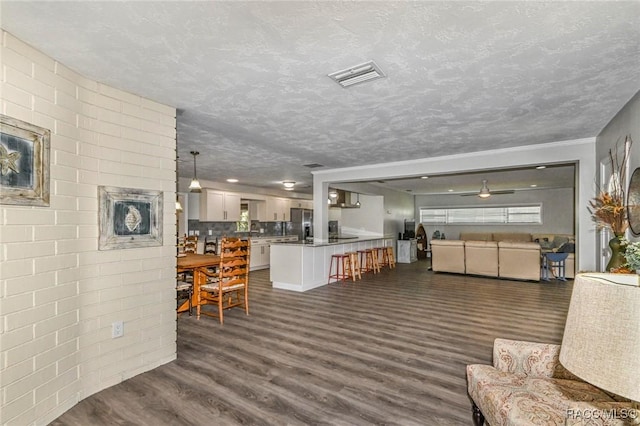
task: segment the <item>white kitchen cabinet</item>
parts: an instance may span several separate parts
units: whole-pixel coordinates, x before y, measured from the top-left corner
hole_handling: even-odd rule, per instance
[[[396,263],[412,263],[417,261],[417,239],[412,239],[408,240],[397,240],[397,248]]]
[[[292,208],[313,209],[313,201],[311,200],[307,200],[291,199],[290,202],[290,208]]]
[[[298,237],[294,235],[288,235],[290,236],[253,238],[251,240],[250,267],[250,270],[266,269],[270,267],[271,249],[271,243],[289,241],[297,241]]]
[[[285,198],[273,197],[268,197],[266,201],[266,213],[267,221],[290,221],[290,199]]]
[[[252,240],[251,246],[250,259],[250,270],[255,270],[269,268],[270,262],[270,240]]]
[[[200,195],[200,222],[221,221],[239,221],[241,214],[241,197],[237,194],[208,189],[204,189]]]
[[[266,201],[249,201],[249,217],[251,221],[256,220],[261,222],[265,222],[269,221],[269,217],[267,216],[266,205]]]

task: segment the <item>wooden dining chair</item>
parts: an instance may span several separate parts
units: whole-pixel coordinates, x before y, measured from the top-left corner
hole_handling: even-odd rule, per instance
[[[205,237],[204,250],[204,254],[217,254],[218,239],[215,237]]]
[[[250,241],[242,240],[235,238],[225,238],[220,243],[220,262],[217,275],[205,270],[201,272],[208,276],[207,283],[200,286],[196,311],[198,320],[203,315],[218,317],[222,325],[224,321],[224,310],[238,306],[243,307],[248,316],[249,312],[248,290],[250,253]],[[201,310],[202,305],[213,305],[217,306],[217,311]]]
[[[179,314],[186,311],[178,310],[185,298],[188,299],[188,310],[189,316],[192,316],[192,303],[193,283],[192,279],[190,282],[185,279],[188,277],[185,273],[178,273],[176,281],[176,291],[177,313]]]
[[[183,252],[186,253],[196,253],[197,251],[197,245],[198,237],[195,235],[189,235],[191,236],[186,236],[184,245],[184,249]]]

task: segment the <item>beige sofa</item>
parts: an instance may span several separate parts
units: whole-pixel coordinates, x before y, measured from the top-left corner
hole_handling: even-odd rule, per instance
[[[540,247],[537,243],[529,242],[521,242],[501,241],[497,243],[498,245],[498,255],[499,277],[503,278],[540,281],[541,272],[541,251]]]
[[[465,246],[464,241],[458,240],[432,240],[431,248],[432,250],[432,271],[441,271],[464,274],[466,270],[465,267]],[[434,253],[434,249],[437,254],[436,256]]]
[[[536,281],[540,279],[540,253],[546,251],[552,251],[567,242],[574,242],[573,236],[565,234],[495,233],[461,233],[459,240],[431,240],[433,271],[463,273],[477,275]],[[570,279],[575,277],[575,253],[569,253],[565,263],[565,276]],[[464,260],[459,258],[453,258],[452,247],[457,247],[458,256],[464,255]],[[442,241],[446,241],[447,251],[442,253]],[[462,262],[465,266],[462,272]]]
[[[478,275],[511,279],[540,281],[541,254],[540,247],[537,243],[527,242],[464,241],[460,240],[433,240],[431,244],[432,256],[432,271],[437,272],[443,272]]]
[[[473,416],[475,425],[480,426],[485,422],[491,426],[506,425],[634,425],[640,425],[640,408],[634,403],[606,392],[578,378],[563,367],[559,361],[560,346],[556,345],[500,339],[495,339],[493,350],[493,366],[477,364],[466,366],[468,391],[473,403]],[[592,417],[597,414],[603,414],[616,412],[621,416],[616,419],[607,419],[605,424],[601,418]]]
[[[464,241],[465,263],[465,272],[468,274],[499,277],[499,262],[498,243],[494,241]]]

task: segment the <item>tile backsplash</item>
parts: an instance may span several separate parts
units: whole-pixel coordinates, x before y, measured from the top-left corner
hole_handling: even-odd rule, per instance
[[[291,235],[292,231],[292,226],[291,222],[265,222],[251,221],[251,232],[240,232],[236,231],[237,227],[236,222],[202,222],[198,220],[188,220],[188,234],[198,233],[200,238],[211,237],[211,238],[234,237],[261,236],[274,236]],[[211,235],[208,234],[211,230]],[[260,232],[261,228],[263,232]]]

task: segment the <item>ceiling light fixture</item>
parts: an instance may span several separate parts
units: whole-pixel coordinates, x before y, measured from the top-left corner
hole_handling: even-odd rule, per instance
[[[189,191],[192,192],[196,193],[200,193],[202,192],[202,188],[198,179],[197,180],[196,167],[196,156],[200,154],[199,153],[198,151],[191,151],[190,153],[193,155],[194,159],[194,176],[189,186]]]
[[[359,206],[360,208],[361,204],[359,200],[359,193],[357,193],[357,200],[355,204],[358,208]]]
[[[483,198],[487,198],[491,196],[490,190],[489,189],[487,185],[487,181],[488,180],[484,179],[482,181],[482,186],[478,194],[479,197]]]
[[[282,181],[283,184],[286,189],[292,189],[294,187],[295,183],[294,181]]]
[[[226,179],[227,182],[232,183],[237,183],[238,181],[238,179],[233,178],[230,178]]]
[[[427,179],[430,177],[428,176],[422,176],[421,179]]]
[[[337,198],[338,196],[337,192],[335,190],[331,190],[333,191],[329,192],[329,197],[332,198]]]
[[[385,74],[380,69],[374,61],[370,61],[339,71],[327,75],[333,80],[344,88],[363,82],[385,77]]]
[[[537,166],[536,169],[541,170],[541,169],[545,169],[547,167],[543,165],[539,165],[541,166]]]

